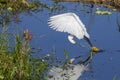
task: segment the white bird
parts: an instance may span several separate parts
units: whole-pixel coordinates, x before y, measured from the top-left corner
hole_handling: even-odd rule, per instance
[[[79,39],[83,39],[83,38],[88,42],[91,47],[93,46],[90,41],[89,38],[90,38],[89,34],[88,34],[84,24],[82,22],[78,16],[74,13],[65,13],[57,15],[56,15],[49,18],[48,22],[49,26],[52,26],[50,27],[57,31],[62,32],[66,32],[70,34],[69,36],[68,34],[68,40],[73,44],[79,44],[77,42],[73,40],[74,36]]]

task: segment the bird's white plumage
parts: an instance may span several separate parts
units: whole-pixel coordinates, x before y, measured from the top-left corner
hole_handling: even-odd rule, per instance
[[[49,26],[52,26],[50,27],[57,31],[64,32],[66,32],[72,35],[78,37],[76,38],[80,39],[84,38],[85,35],[88,39],[89,37],[89,35],[86,30],[85,26],[81,21],[80,19],[76,14],[72,13],[63,13],[65,14],[61,14],[50,17],[50,19],[48,21]]]

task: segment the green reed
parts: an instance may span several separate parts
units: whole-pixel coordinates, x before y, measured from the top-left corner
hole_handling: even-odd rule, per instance
[[[44,73],[47,69],[47,64],[46,62],[41,60],[42,59],[34,58],[31,56],[30,55],[31,49],[30,44],[30,40],[25,37],[24,35],[20,35],[19,33],[15,34],[14,35],[11,41],[9,37],[9,34],[7,33],[7,29],[4,28],[6,27],[3,27],[0,35],[0,80],[39,80],[44,77]]]

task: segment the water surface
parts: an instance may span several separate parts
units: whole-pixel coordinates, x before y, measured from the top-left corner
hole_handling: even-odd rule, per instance
[[[84,45],[85,45],[85,48],[79,47],[71,44],[67,39],[68,34],[66,33],[57,32],[53,30],[49,27],[47,23],[49,17],[58,14],[68,12],[73,12],[77,14],[86,26],[87,29],[89,34],[90,34],[90,39],[93,44],[99,48],[105,50],[105,52],[100,53],[93,56],[92,65],[92,72],[90,71],[84,73],[80,80],[86,80],[84,79],[93,80],[113,80],[111,79],[115,76],[118,78],[115,80],[119,80],[120,78],[120,65],[119,61],[120,57],[120,34],[119,30],[118,23],[120,24],[120,18],[119,20],[120,15],[119,12],[113,12],[111,9],[112,14],[110,15],[99,15],[95,14],[96,5],[94,8],[87,7],[91,5],[86,6],[82,6],[84,5],[80,3],[60,3],[59,5],[63,4],[65,6],[64,10],[53,12],[53,13],[49,15],[50,11],[48,10],[44,10],[43,12],[37,13],[33,13],[33,16],[31,16],[23,14],[20,17],[22,21],[20,24],[14,24],[17,25],[21,30],[28,29],[29,29],[32,34],[34,35],[31,45],[36,48],[41,48],[43,49],[42,53],[45,54],[52,53],[52,49],[55,49],[57,57],[62,59],[66,58],[64,56],[64,51],[65,49],[68,53],[70,58],[81,55],[87,57],[89,54],[90,48],[88,44],[83,40],[79,40],[75,38],[75,40]],[[99,7],[100,9],[105,10],[109,10],[102,7]],[[52,5],[52,1],[51,2],[50,0],[49,5]],[[117,19],[119,19],[118,22],[117,24]]]

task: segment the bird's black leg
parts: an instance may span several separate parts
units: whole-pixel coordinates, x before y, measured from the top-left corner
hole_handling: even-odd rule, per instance
[[[93,46],[90,40],[89,41],[89,37],[88,39],[85,35],[84,38],[92,48]]]

